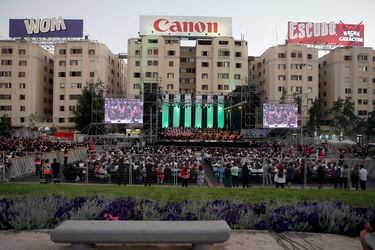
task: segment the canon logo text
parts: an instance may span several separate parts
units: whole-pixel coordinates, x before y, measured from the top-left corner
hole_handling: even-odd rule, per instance
[[[156,20],[155,20],[153,24],[154,29],[158,32],[168,32],[172,33],[179,32],[187,32],[194,33],[192,32],[205,33],[218,33],[219,28],[217,22],[207,22],[197,21],[199,22],[185,21],[181,22],[177,21],[171,21],[167,19],[161,18]]]

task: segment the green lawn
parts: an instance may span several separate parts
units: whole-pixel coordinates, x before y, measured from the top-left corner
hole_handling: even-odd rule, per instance
[[[157,186],[148,187],[138,186],[97,185],[47,184],[15,184],[0,184],[0,198],[11,197],[25,195],[37,196],[51,194],[55,194],[70,197],[99,195],[97,196],[120,197],[131,196],[159,200],[179,201],[184,199],[191,200],[196,200],[207,199],[211,200],[218,199],[226,199],[242,201],[246,203],[255,203],[268,200],[281,201],[310,200],[321,201],[341,201],[347,204],[356,206],[375,207],[375,191],[354,191],[356,190],[349,191],[329,189],[324,190],[310,189],[305,190],[301,189],[285,189],[265,188],[233,189],[188,187],[190,188]]]

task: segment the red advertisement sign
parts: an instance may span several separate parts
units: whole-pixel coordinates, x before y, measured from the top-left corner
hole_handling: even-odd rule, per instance
[[[331,45],[354,46],[364,46],[364,26],[361,22],[357,24],[346,24],[341,21],[339,23],[331,22],[327,23],[325,22],[321,23],[303,22],[288,22],[288,43],[292,43],[324,45]]]

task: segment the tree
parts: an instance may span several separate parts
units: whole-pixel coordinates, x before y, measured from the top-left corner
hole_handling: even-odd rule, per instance
[[[333,116],[333,124],[337,133],[340,135],[344,133],[347,135],[352,135],[355,131],[354,127],[356,127],[358,123],[358,119],[354,111],[354,104],[355,103],[351,102],[351,97],[347,97],[345,100],[339,97],[338,100],[333,102],[333,106],[332,107],[328,112],[328,114],[332,114]]]
[[[83,133],[92,134],[102,134],[104,131],[103,121],[104,119],[104,99],[101,91],[98,91],[98,85],[99,84],[90,82],[83,90],[82,95],[78,98],[77,103],[77,109],[73,112],[74,114],[76,129]],[[95,90],[94,84],[97,88]]]
[[[309,136],[313,136],[315,131],[318,134],[320,134],[320,121],[322,117],[321,110],[321,99],[319,96],[317,99],[316,97],[312,103],[312,105],[309,110],[309,120],[307,125]]]
[[[11,120],[9,116],[3,115],[0,119],[0,137],[5,137],[9,138],[11,135],[12,131],[11,124]]]
[[[367,141],[369,141],[371,136],[375,135],[375,111],[372,111],[367,118],[367,119],[363,125],[364,125],[363,134],[365,134],[367,137]]]

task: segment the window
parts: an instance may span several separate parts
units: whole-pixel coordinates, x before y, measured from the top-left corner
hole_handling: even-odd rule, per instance
[[[89,49],[88,52],[89,55],[95,55],[95,49]]]
[[[90,78],[94,78],[95,74],[95,72],[90,72]]]
[[[58,118],[58,122],[61,123],[65,123],[65,118]]]
[[[80,83],[71,83],[71,88],[82,88],[82,84]]]
[[[359,71],[362,72],[367,72],[368,71],[368,67],[366,66],[360,65],[358,68]]]
[[[344,60],[347,61],[351,61],[351,56],[347,55],[344,55]]]
[[[23,117],[20,118],[20,123],[24,123],[25,122],[25,118]]]
[[[140,50],[135,50],[135,55],[140,56]]]
[[[169,61],[169,67],[173,67],[174,66],[174,62],[173,61]]]
[[[363,88],[363,94],[367,94],[367,88]]]
[[[10,100],[11,99],[11,95],[9,94],[0,94],[0,100]]]
[[[12,65],[12,60],[1,60],[1,65]]]
[[[2,54],[12,54],[13,53],[13,49],[11,48],[3,48],[2,50]]]
[[[201,65],[201,67],[209,67],[209,62],[202,62]]]
[[[219,84],[218,86],[218,90],[223,90],[223,85]]]
[[[65,110],[64,106],[59,106],[59,111],[65,111]]]
[[[65,83],[60,83],[60,89],[64,89],[65,87]]]
[[[69,123],[71,123],[75,122],[75,118],[73,117],[69,117],[68,120]]]
[[[301,81],[302,79],[302,75],[291,75],[291,80]]]
[[[240,52],[235,52],[235,57],[240,58],[238,57],[242,57],[242,53]]]
[[[70,54],[82,54],[82,49],[76,49],[78,48],[74,49],[70,49]]]
[[[0,106],[0,111],[11,111],[12,110],[12,106]]]
[[[373,77],[372,82],[375,83],[375,78],[374,79]]]
[[[136,67],[140,66],[140,61],[136,60],[138,61],[135,61],[135,65]]]
[[[302,52],[298,52],[297,54],[298,58],[302,58],[303,55]]]
[[[19,98],[21,100],[25,100],[25,95],[20,95]]]
[[[368,56],[366,55],[358,55],[357,57],[358,61],[367,61],[368,60]]]
[[[286,69],[286,64],[278,64],[278,69]]]
[[[297,54],[298,53],[295,52],[291,53],[291,58],[297,58]]]
[[[69,106],[69,111],[72,112],[74,112],[76,110],[76,106],[72,105]]]
[[[351,80],[350,77],[345,77],[345,81],[346,83],[350,83]]]
[[[226,57],[230,56],[230,51],[224,50],[219,50],[218,53],[219,56],[222,56]]]
[[[312,54],[307,54],[307,59],[312,59],[313,58]]]
[[[82,72],[80,71],[70,71],[70,76],[73,77],[81,77],[82,76]]]
[[[80,61],[78,60],[70,60],[70,65],[72,66],[76,66],[80,65]]]
[[[208,56],[208,51],[202,51],[201,54],[203,56]]]
[[[202,73],[201,77],[203,78],[201,79],[208,79],[208,73]]]
[[[25,72],[19,72],[18,75],[20,77],[25,77],[26,73],[25,75]]]
[[[167,84],[167,90],[173,90],[173,84]]]
[[[286,87],[280,86],[278,88],[278,92],[282,92],[285,88]]]
[[[224,85],[224,90],[229,90],[229,85]]]
[[[368,78],[366,77],[358,77],[358,82],[363,83],[367,83],[368,82]]]
[[[239,74],[234,74],[234,79],[238,80],[241,79],[241,75]]]
[[[366,116],[367,114],[367,110],[358,110],[358,116]]]
[[[59,60],[59,66],[66,66],[66,61],[65,60],[61,60],[60,62]]]
[[[133,75],[134,78],[140,78],[140,73],[139,72],[135,72]]]
[[[345,88],[345,94],[351,94],[351,89],[349,88]]]
[[[26,88],[26,84],[24,83],[20,83],[19,86],[20,89],[25,89]]]
[[[323,63],[323,67],[327,65],[327,61],[324,61]]]
[[[308,93],[312,93],[312,87],[308,87]]]
[[[242,68],[242,64],[240,63],[236,63],[235,66],[237,68]]]
[[[158,43],[158,39],[148,39],[148,43],[150,43],[154,44]]]
[[[173,50],[168,50],[167,53],[168,56],[175,56],[175,51]]]
[[[26,55],[26,50],[24,49],[19,49],[19,55]]]
[[[291,64],[291,69],[302,69],[303,67],[303,65],[301,64]]]
[[[286,76],[284,75],[278,75],[278,80],[283,81],[287,80],[286,79]]]
[[[198,45],[211,45],[212,44],[211,40],[198,40]]]
[[[64,100],[65,98],[65,96],[64,95],[60,95],[60,100]]]
[[[174,73],[167,73],[167,78],[174,78]]]
[[[230,43],[227,41],[219,41],[219,44],[222,45],[227,45]]]
[[[217,67],[221,67],[228,68],[230,67],[230,62],[217,62]]]
[[[11,88],[12,86],[11,85],[13,84],[9,83],[0,83],[0,88]]]
[[[64,72],[59,72],[58,75],[60,77],[65,77],[66,75],[66,73]]]
[[[27,66],[27,61],[23,60],[20,60],[19,62],[19,66]]]
[[[146,77],[151,78],[152,76],[152,72],[146,72],[145,75]]]
[[[218,78],[221,79],[229,79],[229,74],[227,73],[218,73]]]
[[[360,88],[358,88],[358,94],[362,94],[362,89]]]
[[[59,52],[60,55],[65,55],[66,54],[66,50],[64,49],[60,49]]]
[[[368,99],[363,99],[363,105],[368,105]]]
[[[308,81],[313,81],[313,77],[312,76],[308,76]]]
[[[345,66],[345,70],[346,72],[350,72],[350,66]]]
[[[278,58],[286,58],[286,54],[284,53],[278,53]]]
[[[208,85],[202,85],[202,90],[208,90]]]
[[[81,95],[69,95],[69,100],[78,100]]]
[[[311,65],[307,65],[307,69],[309,70],[313,70],[313,66]]]
[[[135,90],[140,89],[140,84],[133,84],[133,89]]]
[[[152,72],[152,77],[154,78],[158,78],[158,72]]]
[[[155,61],[149,60],[147,62],[148,66],[158,66],[158,61],[154,60]]]
[[[158,55],[158,49],[154,49],[154,52],[153,50],[154,55]]]

